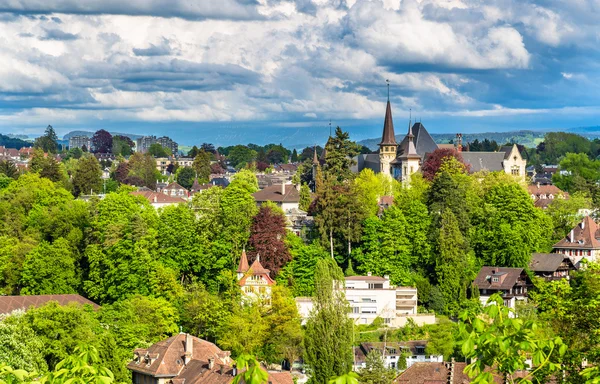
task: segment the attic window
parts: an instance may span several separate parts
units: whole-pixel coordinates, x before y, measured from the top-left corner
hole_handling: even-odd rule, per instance
[[[499,277],[492,277],[492,282],[499,282]]]
[[[584,241],[583,240],[579,240],[578,243],[580,244],[584,244]]]

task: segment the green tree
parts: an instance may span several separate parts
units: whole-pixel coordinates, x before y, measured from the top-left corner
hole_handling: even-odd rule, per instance
[[[102,192],[102,170],[98,161],[93,155],[87,155],[78,160],[76,168],[72,179],[74,196],[91,193],[98,193]]]
[[[355,192],[360,203],[371,216],[379,214],[379,201],[382,196],[392,196],[392,180],[384,175],[382,174],[376,174],[370,169],[364,168],[354,180]]]
[[[43,136],[36,138],[34,145],[35,148],[39,148],[43,150],[43,152],[50,153],[58,153],[58,146],[57,141],[58,139],[55,131],[51,125],[48,125],[45,131]]]
[[[251,149],[246,146],[242,145],[237,145],[230,149],[227,157],[233,166],[238,170],[244,168],[248,164],[254,161],[257,155],[257,151]]]
[[[179,167],[176,174],[177,183],[178,183],[183,187],[189,190],[192,186],[194,180],[196,176],[196,172],[193,168],[189,167]]]
[[[136,152],[129,158],[128,165],[128,170],[129,168],[128,176],[138,178],[142,181],[143,185],[151,189],[155,189],[157,180],[161,177],[160,172],[156,168],[156,161],[149,153],[143,154],[140,152]]]
[[[232,384],[264,384],[268,382],[268,373],[262,369],[259,362],[251,355],[247,354],[243,354],[237,358],[236,363],[240,373],[233,380]]]
[[[549,375],[560,371],[562,359],[568,348],[559,337],[549,338],[539,338],[536,333],[537,324],[531,320],[527,321],[511,316],[511,310],[503,305],[503,300],[500,295],[494,294],[484,309],[485,318],[481,318],[478,313],[464,312],[460,315],[459,331],[462,355],[473,362],[467,365],[464,372],[474,379],[473,383],[490,384],[495,382],[494,376],[499,377],[509,383],[518,383],[545,382]],[[532,367],[526,362],[530,357],[532,361]],[[521,371],[529,371],[522,377]]]
[[[245,169],[238,172],[233,176],[231,184],[239,186],[243,188],[252,194],[258,191],[258,181],[255,173],[250,170]]]
[[[356,164],[354,157],[359,154],[359,148],[357,144],[349,139],[349,135],[348,132],[343,132],[340,127],[336,127],[335,134],[334,136],[330,138],[326,146],[325,173],[330,177],[339,182],[352,179],[355,176],[351,169],[351,166]]]
[[[365,361],[366,367],[360,370],[359,374],[360,374],[359,382],[366,384],[390,384],[396,376],[396,372],[393,370],[385,367],[383,358],[380,352],[373,348],[367,355]]]
[[[426,349],[426,354],[431,355],[440,355],[444,356],[444,361],[448,361],[454,352],[455,340],[454,335],[457,331],[455,323],[444,317],[440,317],[438,322],[430,327],[429,332],[429,338]]]
[[[303,333],[301,325],[301,320],[296,303],[290,292],[287,288],[280,286],[275,286],[272,290],[271,305],[266,312],[266,317],[269,327],[264,348],[266,357],[270,362],[279,362],[283,359],[287,360],[291,366],[302,354],[303,350]]]
[[[80,283],[80,279],[77,275],[75,260],[72,251],[71,246],[67,240],[61,238],[50,244],[43,242],[26,255],[21,278],[22,294],[29,295],[59,294],[76,293]]]
[[[353,330],[352,320],[348,318],[349,307],[343,292],[343,273],[332,259],[324,259],[317,262],[315,274],[315,286],[314,309],[311,313],[306,325],[304,342],[305,348],[304,359],[312,371],[311,383],[321,383],[328,382],[331,378],[339,376],[351,371],[353,360],[352,334]]]
[[[23,313],[16,313],[1,320],[0,321],[0,361],[16,369],[22,369],[42,373],[48,369],[43,353],[44,344],[35,334],[33,330],[28,325],[19,320],[23,315]]]
[[[566,153],[565,157],[559,162],[559,170],[565,172],[557,172],[553,177],[553,183],[562,190],[569,192],[586,191],[593,187],[600,178],[600,160],[592,160],[584,153]]]
[[[294,148],[292,152],[291,158],[291,162],[294,163],[298,162],[298,154],[296,149]]]
[[[564,237],[583,218],[579,213],[579,209],[591,209],[592,205],[591,199],[584,194],[576,192],[572,194],[567,198],[561,197],[555,197],[545,211],[552,221],[553,225],[553,240],[558,241]]]
[[[112,137],[112,153],[115,155],[120,155],[126,157],[130,156],[133,152],[133,148],[135,145],[129,137],[120,135],[117,135]]]
[[[484,195],[484,215],[483,222],[478,226],[476,239],[473,245],[476,255],[489,265],[508,267],[525,267],[529,264],[531,253],[547,251],[551,245],[552,233],[552,222],[544,212],[535,208],[529,195],[520,185],[514,182],[507,183],[501,182],[490,188]]]
[[[446,209],[442,212],[441,219],[439,237],[434,251],[435,259],[435,271],[436,279],[445,302],[445,313],[456,313],[458,307],[466,298],[466,287],[470,280],[468,262],[465,256],[466,250],[466,246],[465,241],[460,231],[458,223],[454,215],[450,209]]]
[[[309,188],[307,184],[302,184],[299,194],[299,208],[304,211],[308,211],[309,207],[312,202],[311,193]]]
[[[19,173],[18,170],[13,161],[9,160],[0,160],[0,174],[4,175],[7,177],[15,179],[17,178]]]
[[[222,347],[230,350],[234,356],[239,356],[245,354],[250,354],[255,355],[260,352],[267,338],[268,334],[269,324],[263,315],[260,303],[252,303],[252,304],[236,307],[232,315],[224,326],[221,339],[219,343]]]
[[[210,153],[201,150],[194,159],[193,164],[193,168],[195,171],[200,184],[208,183],[211,172],[211,160]]]
[[[187,288],[183,300],[181,315],[182,324],[189,332],[197,336],[210,341],[216,342],[219,337],[219,332],[224,329],[231,315],[230,310],[225,300],[215,294],[208,292],[202,284],[193,284]]]
[[[44,177],[54,182],[65,181],[65,175],[59,163],[51,156],[46,156],[41,149],[35,149],[31,159],[30,165],[30,169],[34,172],[39,173],[41,177]]]
[[[172,155],[171,154],[169,149],[164,147],[159,143],[152,143],[148,149],[147,153],[156,158],[157,157],[166,157],[170,155]]]

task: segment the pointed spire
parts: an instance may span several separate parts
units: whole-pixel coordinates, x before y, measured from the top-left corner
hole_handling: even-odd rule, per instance
[[[414,143],[414,136],[412,132],[412,128],[411,123],[409,120],[408,131],[408,132],[406,136],[408,139],[408,143],[407,150],[402,154],[400,158],[403,159],[416,158],[420,158],[420,157],[417,153],[415,144]]]
[[[390,101],[388,100],[386,108],[383,131],[382,139],[379,145],[396,145],[395,134],[393,125],[393,121]]]
[[[313,164],[315,165],[319,164],[319,162],[317,154],[317,149],[315,144],[313,154]]]
[[[244,247],[241,256],[239,266],[237,272],[242,273],[246,273],[244,272],[248,271],[249,267],[248,261],[245,249],[245,245]]]

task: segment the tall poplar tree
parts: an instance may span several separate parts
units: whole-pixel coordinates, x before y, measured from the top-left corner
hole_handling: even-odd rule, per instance
[[[322,259],[317,262],[315,273],[315,285],[314,308],[307,322],[304,341],[305,347],[304,357],[312,372],[310,382],[316,384],[327,383],[330,379],[344,374],[351,371],[353,362],[353,349],[352,345],[353,331],[353,321],[348,317],[349,307],[344,295],[343,286],[344,279],[342,271],[332,259]]]
[[[435,251],[435,272],[438,285],[444,299],[446,313],[452,313],[456,312],[457,308],[466,297],[466,286],[469,278],[468,274],[469,270],[466,254],[466,242],[460,231],[458,222],[451,209],[444,209],[441,214],[439,235]]]
[[[210,154],[204,150],[200,150],[197,155],[194,159],[193,163],[193,167],[196,173],[198,180],[200,184],[208,183],[211,172],[211,165]]]

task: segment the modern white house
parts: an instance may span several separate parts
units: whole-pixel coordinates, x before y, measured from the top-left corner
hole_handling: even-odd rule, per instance
[[[391,327],[403,327],[410,318],[418,325],[435,323],[435,316],[431,314],[417,314],[417,289],[413,287],[398,287],[391,285],[388,276],[381,277],[369,275],[365,276],[351,276],[345,278],[345,295],[351,308],[350,316],[356,324],[371,324],[377,317],[382,318],[385,324]],[[313,307],[312,298],[302,297],[296,299],[299,312],[303,320],[307,319]]]

